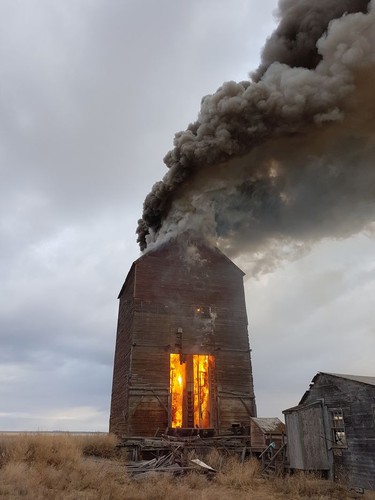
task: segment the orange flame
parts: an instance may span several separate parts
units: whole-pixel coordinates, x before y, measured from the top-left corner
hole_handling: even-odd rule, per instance
[[[206,428],[210,427],[210,395],[209,372],[209,355],[194,355],[193,358],[194,382],[194,426],[202,428]]]
[[[170,381],[171,403],[172,414],[171,417],[172,422],[171,423],[173,428],[182,427],[183,421],[183,403],[184,391],[186,376],[186,364],[180,364],[180,354],[170,354]]]
[[[186,426],[192,426],[202,428],[209,428],[211,425],[211,405],[210,382],[210,370],[214,370],[214,357],[207,355],[186,355],[187,362],[181,363],[181,354],[170,354],[170,382],[171,404],[171,425],[173,428]],[[192,387],[193,393],[193,397],[191,401],[193,408],[188,409],[190,399],[187,393],[187,387]]]

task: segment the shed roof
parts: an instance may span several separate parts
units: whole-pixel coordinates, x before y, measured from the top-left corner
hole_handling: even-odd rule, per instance
[[[306,400],[310,392],[312,385],[314,385],[318,378],[322,375],[327,375],[331,377],[335,377],[356,382],[369,385],[375,386],[375,377],[355,375],[343,374],[339,374],[324,372],[318,372],[314,377],[311,382],[310,387],[304,394],[299,402],[298,406],[302,405]],[[294,408],[290,408],[284,411],[292,410]]]
[[[260,418],[256,417],[251,417],[251,420],[265,433],[280,433],[284,432],[285,426],[285,425],[279,418],[275,417]]]
[[[353,375],[343,374],[339,374],[323,372],[318,372],[320,373],[328,375],[346,379],[349,380],[366,384],[371,385],[375,385],[375,377],[367,376]]]

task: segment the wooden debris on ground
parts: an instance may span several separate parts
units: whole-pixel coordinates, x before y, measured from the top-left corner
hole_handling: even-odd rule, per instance
[[[187,452],[194,451],[200,454],[207,452],[214,448],[221,452],[228,454],[228,455],[235,454],[239,455],[243,461],[245,457],[260,454],[264,449],[256,449],[251,447],[249,441],[249,436],[238,436],[232,435],[207,438],[200,438],[200,436],[184,437],[186,438],[163,435],[164,436],[151,438],[143,437],[126,437],[117,447],[125,450],[129,459],[135,462],[147,458],[154,457],[158,458],[163,455],[166,455],[178,448]]]
[[[146,461],[131,462],[126,465],[126,469],[129,475],[132,476],[142,475],[156,472],[156,473],[165,472],[176,474],[182,474],[194,470],[206,474],[213,474],[217,471],[197,458],[189,461],[194,465],[186,466],[182,465],[181,455],[175,452],[179,450],[175,450],[167,455],[156,458]]]
[[[217,471],[213,468],[205,463],[199,459],[191,459],[191,462],[200,467],[201,467],[206,470],[210,472],[212,472],[216,473]]]

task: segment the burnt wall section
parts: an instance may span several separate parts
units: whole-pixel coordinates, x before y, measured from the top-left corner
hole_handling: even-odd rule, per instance
[[[195,260],[187,259],[185,249],[172,242],[152,252],[147,253],[135,262],[120,293],[120,308],[116,348],[110,426],[110,432],[128,435],[153,435],[159,430],[163,431],[170,424],[170,398],[169,394],[170,374],[169,353],[197,354],[209,354],[215,357],[215,427],[224,434],[234,422],[247,423],[256,413],[242,271],[217,249],[204,246],[196,247]]]

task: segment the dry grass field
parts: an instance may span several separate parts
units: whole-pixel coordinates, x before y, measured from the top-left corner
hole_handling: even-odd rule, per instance
[[[113,436],[100,434],[84,435],[56,434],[0,434],[0,499],[32,499],[67,500],[92,499],[125,500],[151,499],[206,500],[254,499],[258,500],[289,499],[338,499],[355,498],[344,487],[303,475],[284,478],[265,479],[261,477],[258,464],[254,459],[241,464],[234,458],[224,458],[214,452],[205,461],[220,471],[211,479],[196,472],[176,477],[170,474],[156,473],[135,479],[128,476],[124,467],[124,460],[116,456],[114,449],[116,441]],[[367,493],[360,498],[375,499],[375,494]]]

